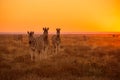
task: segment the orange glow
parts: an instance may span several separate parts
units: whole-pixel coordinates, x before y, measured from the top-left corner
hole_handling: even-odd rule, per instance
[[[45,26],[50,27],[50,32],[54,32],[56,27],[58,27],[62,28],[62,31],[65,32],[120,32],[120,0],[0,0],[0,32],[25,32],[29,30],[32,30],[37,32],[41,32],[43,27]]]

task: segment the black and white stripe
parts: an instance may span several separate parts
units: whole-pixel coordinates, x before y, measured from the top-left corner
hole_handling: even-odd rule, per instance
[[[31,56],[31,60],[34,60],[36,54],[35,51],[40,54],[41,53],[46,52],[48,49],[49,43],[48,36],[48,32],[49,28],[43,28],[44,32],[43,31],[43,35],[41,35],[38,37],[34,37],[34,32],[30,31],[32,32],[28,32],[29,37],[28,35],[29,41],[29,47],[30,47],[32,51]]]
[[[54,52],[58,53],[60,49],[61,38],[60,37],[60,30],[62,29],[58,28],[56,30],[56,35],[53,35],[52,38],[52,43],[54,50]]]

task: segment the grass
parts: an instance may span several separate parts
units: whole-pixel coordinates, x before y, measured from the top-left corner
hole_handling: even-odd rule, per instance
[[[27,35],[0,35],[0,80],[119,80],[120,78],[120,52],[120,41],[119,37],[114,37],[111,35],[106,35],[108,34],[104,35],[61,35],[62,41],[62,47],[61,51],[57,54],[52,53],[46,54],[42,54],[42,59],[35,62],[30,61],[30,59],[28,41]],[[51,39],[51,34],[50,37]],[[86,39],[83,38],[85,37]],[[45,56],[46,58],[43,57]]]

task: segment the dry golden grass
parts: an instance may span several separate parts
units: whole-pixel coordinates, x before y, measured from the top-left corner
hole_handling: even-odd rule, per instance
[[[52,53],[44,54],[42,59],[35,62],[30,61],[30,59],[28,41],[27,35],[0,35],[0,80],[119,80],[120,78],[120,38],[118,35],[117,37],[112,35],[70,35],[66,34],[68,35],[61,35],[62,41],[61,51],[57,54]],[[51,39],[51,34],[50,37]],[[46,58],[43,57],[45,56]]]

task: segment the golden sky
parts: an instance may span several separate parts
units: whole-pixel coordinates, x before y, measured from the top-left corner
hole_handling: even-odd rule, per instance
[[[45,26],[50,28],[50,32],[54,32],[56,27],[60,27],[61,28],[63,32],[120,32],[120,0],[0,0],[0,32],[25,32],[29,30],[32,30],[36,32],[41,32],[43,27]]]

